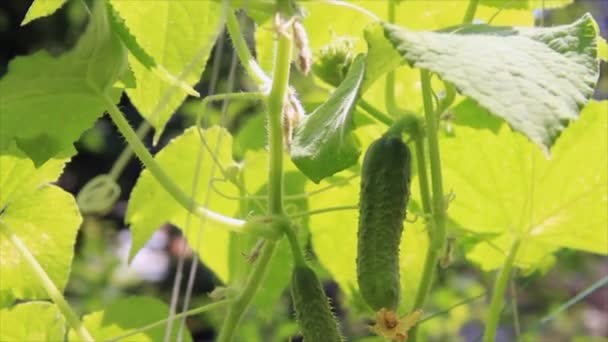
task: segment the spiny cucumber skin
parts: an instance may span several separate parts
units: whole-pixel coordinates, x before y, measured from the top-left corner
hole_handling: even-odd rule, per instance
[[[409,195],[409,187],[411,172],[411,154],[406,144],[397,136],[383,136],[370,145],[367,151],[363,162],[361,180],[358,237],[357,264],[358,283],[362,297],[371,308],[377,311],[383,308],[395,311],[398,307],[400,296],[399,261],[399,248]]]
[[[291,289],[296,315],[304,341],[309,342],[341,342],[343,339],[338,328],[337,322],[332,312],[327,298],[323,290],[320,282],[313,270],[306,266],[295,266],[292,276],[292,285]]]

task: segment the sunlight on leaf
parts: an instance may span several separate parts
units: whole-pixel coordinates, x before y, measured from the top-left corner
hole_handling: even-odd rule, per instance
[[[36,341],[63,341],[65,333],[65,319],[54,304],[47,302],[29,302],[19,304],[14,307],[0,310],[0,340],[7,342]]]
[[[21,21],[21,26],[28,24],[30,22],[39,18],[51,15],[60,8],[64,5],[67,0],[35,0],[31,5],[22,22]]]
[[[223,281],[228,278],[228,250],[229,232],[216,226],[211,222],[205,220],[199,236],[200,220],[197,216],[190,216],[189,226],[186,226],[189,214],[156,180],[148,171],[144,170],[140,176],[131,194],[125,221],[131,225],[132,238],[131,257],[135,255],[151,236],[163,223],[172,223],[186,233],[190,247],[198,251],[202,261],[214,271]],[[169,144],[156,154],[155,159],[172,180],[187,194],[192,194],[195,174],[199,177],[195,199],[200,204],[216,212],[233,217],[239,202],[225,198],[210,190],[209,183],[212,176],[212,169],[215,169],[213,177],[222,178],[220,170],[214,165],[213,160],[207,150],[201,143],[197,127],[191,127],[181,135],[173,139]],[[216,158],[224,168],[232,165],[232,137],[225,129],[215,126],[202,133],[211,151],[217,151]],[[214,186],[229,194],[239,194],[234,186],[224,182],[216,182]],[[203,151],[202,163],[199,170],[195,171],[197,157],[199,150]],[[200,248],[196,248],[200,238]]]
[[[40,51],[32,55],[13,59],[8,66],[8,72],[0,81],[0,152],[4,153],[14,138],[29,157],[33,159],[36,165],[40,165],[61,151],[67,149],[103,113],[105,105],[101,96],[110,95],[117,99],[121,92],[111,87],[127,69],[126,52],[121,42],[111,33],[106,10],[102,1],[97,1],[93,11],[93,16],[85,32],[74,49],[56,58],[52,57],[45,51]]]
[[[393,25],[385,24],[385,34],[406,61],[418,68],[429,69],[455,85],[461,93],[470,97],[494,114],[503,118],[516,130],[526,135],[547,154],[560,133],[567,125],[568,121],[576,118],[580,110],[592,95],[599,75],[595,25],[591,16],[586,15],[572,24],[550,28],[529,29],[525,28],[514,29],[512,33],[498,33],[489,29],[487,33],[467,34],[416,32],[403,29]]]
[[[2,220],[8,225],[23,242],[52,280],[60,291],[64,289],[70,273],[76,235],[82,220],[73,196],[55,185],[46,185],[12,200],[1,215]],[[47,293],[28,264],[4,235],[0,235],[0,300],[0,306],[4,306],[14,299],[20,299],[27,300],[48,298]]]
[[[168,305],[158,299],[151,297],[138,296],[118,299],[103,310],[98,311],[85,315],[83,321],[84,325],[91,333],[94,338],[99,341],[107,340],[131,332],[149,324],[159,321],[166,318],[169,311]],[[153,342],[163,340],[165,333],[166,325],[160,325],[154,328],[130,336],[124,341]],[[75,341],[80,340],[72,328],[69,333],[69,341]],[[192,341],[190,333],[186,327],[182,340],[187,342]],[[178,329],[174,328],[171,340],[176,341]]]
[[[449,215],[465,229],[477,233],[495,233],[499,235],[469,252],[468,257],[481,265],[485,269],[497,268],[504,261],[505,253],[514,237],[519,237],[523,242],[515,264],[521,267],[531,267],[538,263],[548,254],[560,248],[571,248],[595,253],[608,254],[608,220],[606,188],[608,184],[608,125],[607,120],[608,102],[592,102],[583,109],[579,119],[563,133],[554,146],[552,158],[548,160],[526,140],[503,125],[497,134],[461,126],[455,128],[455,137],[442,140],[442,155],[446,188],[455,191],[456,199],[450,204]]]
[[[0,209],[3,208],[12,201],[25,194],[32,192],[42,185],[58,179],[63,170],[65,165],[76,151],[71,148],[61,153],[38,168],[36,168],[34,164],[25,153],[20,150],[13,144],[0,156],[0,190]]]
[[[166,1],[156,1],[153,6],[146,0],[132,0],[128,1],[112,0],[111,3],[140,47],[159,64],[165,67],[172,75],[179,75],[185,70],[189,71],[184,79],[187,84],[194,85],[199,79],[221,28],[222,8],[221,4],[211,1],[188,1],[184,2]],[[188,95],[181,89],[173,89],[168,100],[163,99],[165,94],[172,86],[165,81],[160,79],[156,73],[140,63],[135,56],[130,55],[129,60],[137,82],[137,88],[126,90],[129,97],[139,111],[156,129],[154,139],[157,141],[170,117]],[[156,108],[162,101],[167,101],[163,108]]]

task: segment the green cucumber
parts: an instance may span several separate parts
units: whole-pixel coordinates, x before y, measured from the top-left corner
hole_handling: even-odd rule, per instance
[[[304,264],[296,264],[293,271],[291,291],[296,315],[304,341],[311,342],[323,341],[324,342],[339,342],[343,340],[338,327],[337,322],[332,312],[327,298],[324,292],[321,284],[314,271],[309,267]]]
[[[399,248],[409,195],[409,190],[411,171],[411,154],[408,147],[397,134],[386,134],[369,146],[362,165],[359,215],[357,262],[357,274],[360,293],[367,304],[376,311],[383,308],[395,311],[398,307],[400,294],[399,263]]]

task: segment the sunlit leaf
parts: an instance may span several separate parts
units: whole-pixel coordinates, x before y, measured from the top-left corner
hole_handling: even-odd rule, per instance
[[[228,279],[228,248],[229,234],[225,229],[219,228],[212,222],[206,220],[201,223],[199,217],[193,216],[188,219],[189,214],[157,181],[148,171],[144,169],[131,194],[126,216],[126,221],[131,225],[132,239],[131,256],[135,255],[159,227],[165,223],[172,223],[184,231],[189,241],[190,246],[198,252],[203,262],[207,265],[223,280]],[[181,135],[175,138],[155,156],[155,159],[171,179],[187,194],[194,194],[197,202],[216,212],[230,216],[236,213],[238,202],[221,196],[210,188],[211,178],[223,178],[220,170],[214,163],[210,153],[201,141],[197,127],[191,127]],[[214,152],[217,161],[225,168],[232,165],[232,138],[228,132],[222,128],[215,126],[202,133],[209,150]],[[214,187],[220,189],[223,193],[238,194],[238,190],[233,186],[225,182],[215,182]],[[199,151],[202,151],[201,163],[197,170],[197,158]],[[194,183],[195,175],[198,175],[198,183]]]
[[[19,304],[13,307],[0,310],[0,340],[4,342],[43,341],[63,341],[65,333],[65,319],[54,304],[47,302],[29,302]]]
[[[504,262],[505,254],[515,237],[523,241],[515,264],[521,267],[533,267],[558,248],[571,248],[595,253],[608,254],[608,214],[606,210],[608,199],[606,191],[608,174],[608,102],[591,102],[582,112],[580,118],[575,122],[560,136],[553,149],[552,159],[548,160],[523,137],[514,133],[504,124],[497,133],[465,127],[455,127],[455,138],[443,139],[442,144],[442,156],[446,188],[454,192],[457,198],[450,204],[448,214],[465,229],[476,234],[493,233],[499,236],[484,241],[467,256],[488,270],[498,267]]]
[[[418,68],[429,69],[455,85],[461,93],[474,99],[482,106],[494,114],[503,118],[516,130],[521,132],[538,145],[548,154],[550,148],[569,121],[574,119],[593,93],[598,76],[597,50],[595,24],[588,14],[572,24],[550,28],[529,29],[525,28],[497,32],[491,29],[475,34],[420,32],[410,31],[385,23],[385,34],[405,60]]]
[[[207,61],[214,43],[221,29],[222,5],[213,1],[188,1],[184,2],[168,1],[156,1],[153,6],[146,0],[133,0],[127,1],[111,0],[112,6],[124,20],[126,26],[140,47],[160,65],[164,66],[171,74],[179,76],[185,71],[186,75],[183,79],[187,84],[192,85],[198,81]],[[159,78],[157,73],[143,65],[134,55],[129,55],[129,61],[137,81],[137,88],[126,90],[129,97],[139,111],[155,128],[155,142],[160,137],[169,118],[188,95],[182,90],[175,88],[167,92],[172,86]]]
[[[480,3],[482,5],[499,8],[500,9],[548,9],[562,7],[571,4],[575,0],[515,0],[517,1],[509,0],[481,0]]]
[[[86,31],[74,49],[56,58],[45,51],[41,51],[29,56],[15,58],[8,66],[8,72],[0,81],[0,152],[4,153],[13,140],[36,164],[40,165],[61,151],[67,149],[103,113],[105,106],[102,96],[112,95],[116,99],[121,92],[111,87],[127,69],[126,51],[119,39],[111,33],[106,10],[102,1],[97,1],[89,24]]]
[[[67,0],[35,0],[31,5],[26,14],[25,17],[21,23],[22,26],[36,19],[43,17],[48,16],[52,14],[64,5]]]
[[[163,302],[155,298],[149,297],[130,297],[120,299],[113,303],[103,310],[98,311],[84,316],[83,321],[85,326],[97,341],[101,341],[111,339],[134,331],[149,324],[165,319],[169,311],[169,307]],[[164,340],[166,324],[158,326],[129,336],[124,339],[125,341],[152,342]],[[183,334],[183,341],[192,341],[191,335],[186,327]],[[73,330],[70,330],[69,335],[70,342],[80,340]],[[177,340],[178,329],[174,327],[174,329],[171,340]]]
[[[70,272],[76,235],[82,220],[74,199],[70,194],[53,185],[45,185],[35,190],[27,193],[11,201],[0,217],[5,224],[11,229],[24,244],[42,267],[61,292],[65,286]],[[30,266],[3,233],[0,238],[0,306],[4,306],[14,299],[47,299],[48,295]]]
[[[0,155],[0,190],[0,209],[6,206],[23,195],[32,192],[42,185],[56,180],[62,172],[66,163],[75,152],[73,149],[63,152],[54,158],[49,160],[37,169],[27,155],[12,144],[4,153]]]

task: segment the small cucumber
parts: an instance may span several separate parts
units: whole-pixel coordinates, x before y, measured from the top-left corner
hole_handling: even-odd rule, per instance
[[[296,265],[293,270],[291,291],[296,315],[304,341],[311,342],[323,341],[324,342],[338,342],[343,341],[335,318],[331,311],[330,305],[319,280],[313,270],[309,267],[305,265]]]
[[[411,171],[411,154],[408,147],[401,139],[399,135],[385,134],[369,146],[362,165],[359,214],[357,262],[357,273],[359,286],[362,297],[371,308],[377,311],[383,308],[396,311],[399,303],[400,291],[399,266],[399,248],[409,195],[409,190]]]

